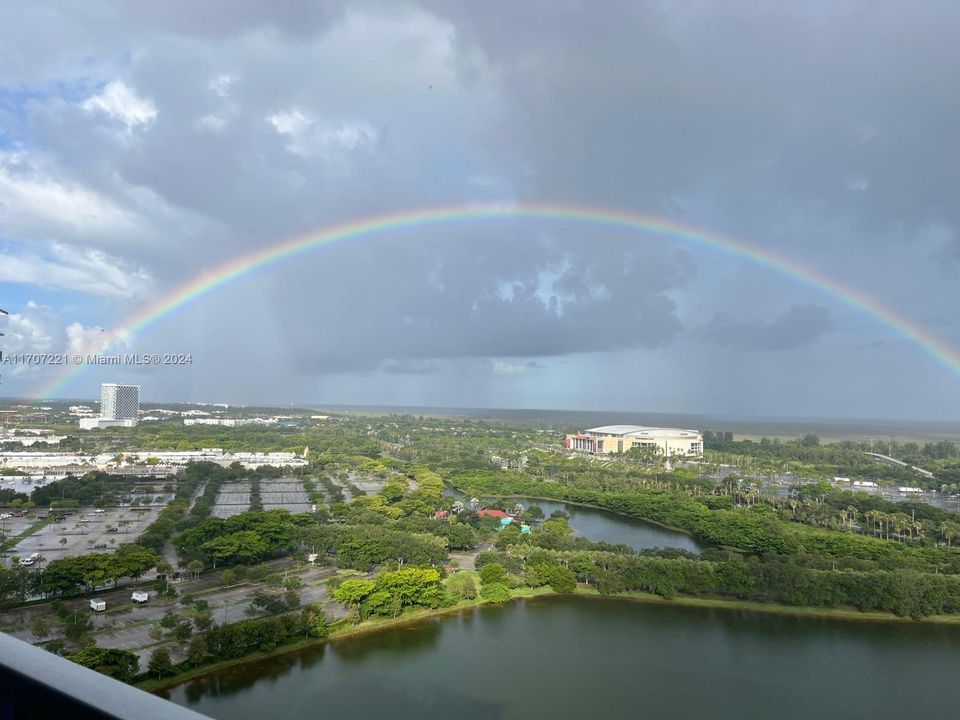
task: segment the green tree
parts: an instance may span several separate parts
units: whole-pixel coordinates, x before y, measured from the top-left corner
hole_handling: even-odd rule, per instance
[[[188,619],[184,618],[173,628],[173,637],[180,643],[184,643],[189,640],[192,634],[192,625]]]
[[[204,568],[204,564],[200,560],[195,560],[188,563],[186,567],[187,571],[191,573],[195,578],[199,577]]]
[[[481,591],[481,596],[483,599],[493,603],[504,603],[511,600],[511,594],[508,586],[502,583],[493,582],[495,583],[484,584]]]
[[[90,646],[67,658],[72,661],[101,673],[115,678],[123,682],[131,682],[139,670],[139,657],[134,653],[127,650]]]
[[[318,603],[315,603],[305,606],[300,617],[306,634],[312,637],[322,639],[328,637],[329,633],[329,626],[322,605]]]
[[[148,670],[158,678],[171,674],[173,670],[173,665],[169,651],[164,647],[158,647],[151,654],[148,663]]]
[[[187,654],[187,662],[194,667],[201,665],[205,662],[209,653],[208,645],[206,639],[203,635],[197,634],[191,638]]]
[[[506,568],[502,564],[496,563],[489,563],[482,566],[479,572],[480,580],[484,585],[497,583],[506,585],[508,582],[508,576]]]
[[[203,610],[199,610],[194,617],[194,624],[198,631],[205,632],[210,629],[213,623],[213,617],[212,612],[208,609]]]
[[[74,613],[67,618],[63,622],[64,635],[66,639],[78,646],[86,644],[93,629],[93,624],[90,618],[86,614],[78,613]]]
[[[373,592],[374,586],[374,582],[369,580],[352,578],[344,581],[339,585],[334,592],[334,596],[337,601],[349,607],[358,608],[361,603]]]
[[[44,616],[39,616],[34,619],[30,626],[32,635],[41,640],[51,635],[51,627],[49,622]]]

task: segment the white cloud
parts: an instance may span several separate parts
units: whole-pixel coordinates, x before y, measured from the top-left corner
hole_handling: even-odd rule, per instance
[[[94,342],[102,337],[103,330],[98,327],[88,327],[76,321],[65,328],[62,319],[52,307],[29,300],[20,312],[11,312],[4,325],[4,354],[33,353],[90,353],[100,346]],[[32,376],[50,372],[51,365],[35,364],[16,364],[8,367],[11,376]],[[3,374],[7,374],[6,368]]]
[[[90,249],[79,249],[55,243],[51,248],[52,259],[31,255],[21,255],[0,254],[0,282],[16,283],[71,290],[94,295],[132,300],[147,295],[153,284],[149,274],[142,269],[132,268],[103,252]]]
[[[88,327],[78,322],[74,322],[66,327],[67,353],[73,355],[79,354],[84,356],[96,353],[102,348],[104,337],[104,329],[99,327]]]
[[[222,116],[214,114],[209,114],[199,118],[198,125],[200,128],[214,132],[219,132],[226,126],[226,120]]]
[[[376,148],[379,138],[377,130],[365,121],[345,121],[338,123],[326,123],[307,114],[296,107],[285,111],[277,112],[266,117],[267,122],[273,126],[277,133],[287,137],[288,141],[286,147],[289,152],[304,157],[316,155],[329,159],[339,154],[362,150],[371,151]]]
[[[218,76],[209,82],[208,87],[217,95],[222,98],[227,98],[230,94],[231,86],[237,82],[238,78],[229,72]]]
[[[84,110],[91,113],[101,112],[124,124],[128,133],[136,126],[149,124],[157,117],[157,110],[152,100],[138,97],[123,81],[118,79],[107,84],[99,94],[91,96],[80,105]]]
[[[139,223],[132,215],[101,195],[78,184],[58,179],[52,170],[22,151],[0,153],[0,229],[10,236],[46,237],[67,235],[98,236],[127,236],[140,230]]]
[[[22,313],[10,313],[5,329],[6,338],[4,342],[7,353],[53,351],[57,346],[57,339],[60,334],[56,315],[50,307],[40,305],[31,300],[27,304]]]

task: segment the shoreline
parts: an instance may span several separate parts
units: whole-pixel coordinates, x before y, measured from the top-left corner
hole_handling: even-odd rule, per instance
[[[774,615],[858,622],[887,623],[918,623],[944,625],[960,625],[960,615],[939,615],[926,617],[919,621],[878,610],[861,611],[851,607],[825,608],[810,606],[790,606],[777,603],[730,599],[717,597],[701,597],[679,596],[669,599],[650,593],[635,591],[603,596],[595,588],[578,586],[574,593],[566,594],[557,593],[546,586],[539,588],[521,588],[512,590],[511,602],[530,599],[538,600],[556,597],[574,597],[612,601],[628,601],[634,603],[753,612]],[[329,637],[323,639],[311,638],[288,644],[267,652],[255,652],[243,657],[212,663],[161,679],[151,678],[135,683],[136,687],[152,693],[163,691],[226,669],[297,652],[308,648],[422,624],[435,618],[441,618],[477,608],[497,604],[478,598],[447,608],[417,610],[395,618],[368,620],[356,625],[347,625],[332,631]]]
[[[710,545],[686,529],[673,526],[648,518],[635,516],[624,512],[592,504],[549,497],[526,494],[501,494],[483,493],[483,497],[498,499],[527,499],[559,503],[606,512],[636,521],[649,524],[684,535],[703,545]],[[457,491],[467,495],[461,488],[450,484]]]

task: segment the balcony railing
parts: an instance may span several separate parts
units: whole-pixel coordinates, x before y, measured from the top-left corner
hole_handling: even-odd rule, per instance
[[[206,717],[14,638],[0,632],[0,720],[25,720],[62,718],[66,720],[202,720]]]

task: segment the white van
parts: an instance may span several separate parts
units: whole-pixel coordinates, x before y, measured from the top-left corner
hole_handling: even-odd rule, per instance
[[[106,603],[104,600],[92,599],[89,602],[89,604],[91,609],[96,612],[100,612],[105,611],[106,607]]]

